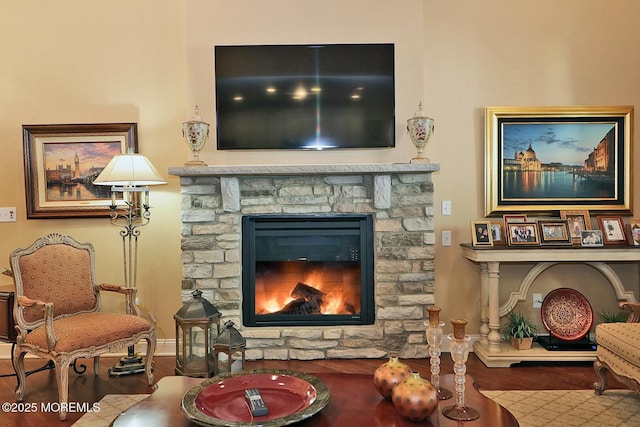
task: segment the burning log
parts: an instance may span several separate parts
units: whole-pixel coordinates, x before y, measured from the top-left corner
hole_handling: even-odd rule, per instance
[[[317,299],[321,301],[326,294],[323,292],[313,287],[299,281],[291,293],[291,297],[296,298],[303,298],[308,301],[313,299]]]
[[[288,303],[280,310],[275,313],[278,314],[321,314],[320,307],[317,300],[306,301],[304,298],[299,298]]]

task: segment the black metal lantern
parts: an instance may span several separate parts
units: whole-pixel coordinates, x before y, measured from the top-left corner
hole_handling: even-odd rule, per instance
[[[215,372],[215,357],[210,350],[215,338],[219,333],[221,313],[210,303],[201,296],[202,292],[197,289],[192,292],[193,299],[186,303],[182,307],[174,316],[176,324],[176,374],[197,377],[211,377]],[[217,325],[214,331],[213,324]]]
[[[244,370],[246,340],[234,326],[233,322],[230,320],[224,323],[224,328],[217,337],[213,346],[214,350],[214,357],[216,370],[216,374],[235,372]]]

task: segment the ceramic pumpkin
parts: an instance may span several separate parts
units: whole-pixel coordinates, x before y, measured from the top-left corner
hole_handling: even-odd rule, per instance
[[[401,416],[411,421],[418,422],[426,419],[437,409],[438,403],[438,396],[437,389],[428,381],[420,377],[419,372],[412,372],[410,376],[400,382],[393,388],[392,395],[392,401],[396,409]]]
[[[374,373],[374,384],[379,393],[386,399],[391,399],[393,388],[401,381],[407,378],[411,375],[411,369],[404,363],[399,361],[398,357],[391,357],[390,360],[378,367]]]

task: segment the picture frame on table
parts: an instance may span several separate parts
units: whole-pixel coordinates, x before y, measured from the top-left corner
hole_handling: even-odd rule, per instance
[[[527,215],[525,214],[503,214],[503,219],[504,225],[506,230],[508,223],[518,222],[517,223],[527,222]]]
[[[603,234],[601,230],[583,230],[581,233],[581,246],[586,247],[602,247],[604,244],[603,238]]]
[[[548,220],[537,220],[540,234],[540,240],[542,245],[573,245],[572,237],[569,232],[567,220],[561,219],[552,219]]]
[[[524,222],[520,223],[516,222],[512,222],[507,224],[506,231],[509,246],[535,246],[540,245],[539,229],[536,222]]]
[[[489,221],[471,221],[472,246],[493,246],[493,243],[491,230],[491,226]]]
[[[490,221],[490,225],[492,240],[494,246],[502,246],[506,245],[506,239],[504,229],[504,223],[497,221]]]
[[[566,210],[582,210],[624,214],[632,212],[632,164],[633,106],[492,107],[485,107],[485,216],[493,216],[506,212],[552,212]]]
[[[94,180],[115,155],[130,152],[138,152],[137,123],[103,123],[101,124],[68,124],[22,125],[23,137],[25,186],[28,219],[72,218],[95,217],[109,217],[111,200],[111,187],[92,185]]]
[[[592,229],[590,214],[588,210],[564,210],[560,212],[561,218],[567,220],[568,224],[568,229],[573,242],[576,244],[581,244],[582,231]]]
[[[602,237],[604,245],[628,245],[628,240],[625,231],[625,225],[622,216],[608,216],[603,215],[597,216],[597,220],[599,227],[602,232]]]
[[[640,246],[640,218],[633,218],[629,220],[630,224],[630,232],[632,244],[635,246]]]

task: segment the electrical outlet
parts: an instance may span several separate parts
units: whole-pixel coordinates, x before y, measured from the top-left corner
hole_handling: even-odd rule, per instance
[[[441,242],[442,246],[451,246],[452,242],[452,232],[449,230],[443,230],[441,234]]]
[[[542,299],[542,294],[536,293],[534,293],[533,296],[533,308],[541,308],[543,300]]]
[[[0,222],[15,222],[16,220],[16,208],[14,207],[6,207],[4,208],[0,208]]]

